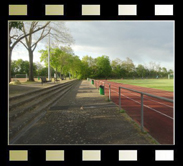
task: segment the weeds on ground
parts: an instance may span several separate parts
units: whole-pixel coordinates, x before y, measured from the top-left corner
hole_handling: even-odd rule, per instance
[[[148,139],[151,145],[152,144],[156,144],[156,145],[160,143],[156,140],[146,131],[145,130],[142,132],[138,123],[133,120],[126,112],[123,108],[121,111],[120,109],[120,113],[124,113],[122,115],[127,121],[131,122],[134,126],[139,132],[139,134],[144,135],[146,139]]]
[[[110,102],[112,100],[109,100],[108,96],[105,96],[105,101]]]
[[[127,112],[123,109],[122,109],[118,112],[122,113],[126,113]]]

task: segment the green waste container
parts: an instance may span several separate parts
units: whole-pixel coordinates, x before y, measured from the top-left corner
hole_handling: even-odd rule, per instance
[[[104,86],[100,85],[99,87],[99,91],[100,95],[104,95]]]
[[[40,77],[38,77],[38,80],[40,80]]]
[[[92,84],[94,84],[94,80],[92,80]]]

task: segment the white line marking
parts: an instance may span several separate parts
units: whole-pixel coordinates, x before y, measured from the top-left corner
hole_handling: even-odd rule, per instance
[[[160,114],[169,118],[173,120],[174,118],[171,117],[159,111],[157,111],[157,110],[150,107],[144,104],[143,106],[148,108]],[[121,95],[129,99],[130,100],[131,100],[139,104],[141,104],[141,103],[133,99],[122,94]],[[115,91],[115,92],[119,94],[119,93]],[[113,89],[112,91],[114,91]]]
[[[160,104],[168,107],[173,108],[173,107],[165,104],[152,99],[150,99],[146,97],[144,97],[144,99],[151,100],[152,101]],[[130,93],[136,96],[138,96],[138,95],[132,92],[128,92],[126,93]],[[140,97],[140,96],[139,95],[139,97]]]
[[[157,111],[157,110],[150,107],[144,104],[143,106],[148,108],[158,113],[167,117],[171,119],[173,119],[173,118],[159,111]],[[124,95],[123,96],[139,104],[141,104],[141,103],[135,100],[134,100],[131,98]]]
[[[173,107],[165,104],[161,102],[156,101],[152,99],[148,99],[147,97],[144,97],[145,99],[153,101],[165,106],[172,108],[173,108]],[[130,92],[126,92],[129,93],[134,93],[132,92],[128,91]],[[133,94],[137,96],[139,95]],[[126,89],[126,91],[127,91],[127,90]]]

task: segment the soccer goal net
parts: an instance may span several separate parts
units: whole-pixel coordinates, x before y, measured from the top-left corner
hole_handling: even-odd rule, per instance
[[[172,74],[168,74],[168,79],[174,79],[174,75]]]
[[[28,80],[28,75],[26,74],[16,74],[15,76],[15,80],[26,81]]]

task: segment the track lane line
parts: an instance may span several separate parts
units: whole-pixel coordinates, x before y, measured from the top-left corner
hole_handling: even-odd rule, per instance
[[[172,108],[174,107],[169,105],[162,103],[164,102],[155,101],[157,100],[150,99],[146,97],[144,97],[144,99],[151,100],[151,101],[156,102],[160,104],[168,107]],[[133,92],[132,92],[125,90],[126,91],[128,92],[126,93],[130,93],[135,95],[138,96],[138,95]],[[114,87],[117,89],[119,88]],[[119,93],[118,92],[118,94],[119,94]]]
[[[166,117],[168,117],[168,118],[173,120],[174,118],[167,115],[153,108],[149,107],[149,106],[144,104],[143,106],[152,110],[153,111],[154,111]],[[120,95],[123,96],[129,99],[130,100],[131,100],[141,105],[141,103],[129,97],[122,94]],[[113,90],[111,90],[113,91],[117,93],[118,94],[120,93],[115,91]]]

